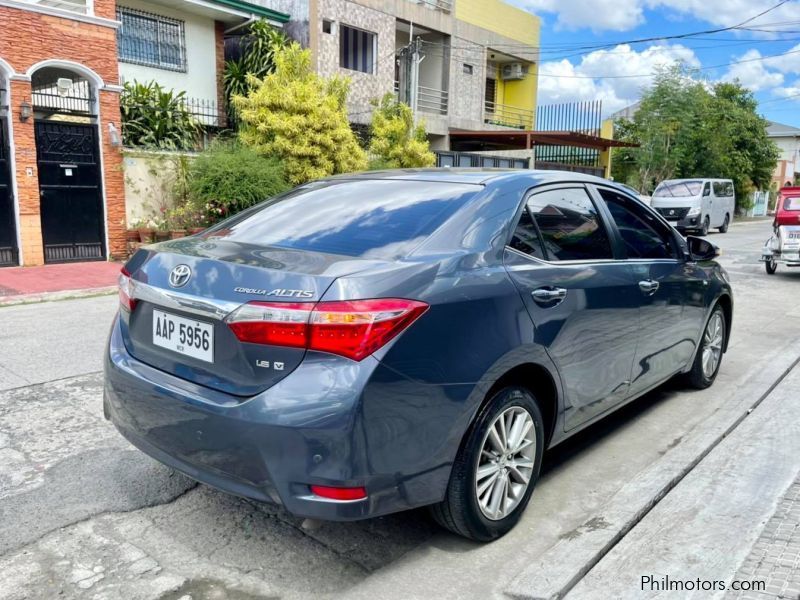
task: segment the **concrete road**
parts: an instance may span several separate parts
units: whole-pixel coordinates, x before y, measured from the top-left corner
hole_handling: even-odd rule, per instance
[[[591,539],[592,532],[604,530],[603,508],[628,489],[642,490],[639,479],[667,461],[683,465],[712,422],[763,395],[799,353],[800,311],[796,301],[800,272],[767,276],[757,259],[770,226],[763,222],[734,225],[727,234],[708,236],[725,249],[722,261],[730,271],[736,294],[733,339],[714,388],[694,393],[669,383],[555,449],[547,457],[543,477],[518,528],[492,545],[476,545],[436,529],[423,510],[354,524],[304,524],[277,508],[230,497],[185,479],[136,452],[102,419],[100,357],[116,299],[109,297],[0,308],[0,450],[0,599],[65,597],[118,598],[204,598],[317,597],[324,594],[352,598],[501,597],[508,584],[535,564],[543,576],[562,567],[546,560],[564,540]]]

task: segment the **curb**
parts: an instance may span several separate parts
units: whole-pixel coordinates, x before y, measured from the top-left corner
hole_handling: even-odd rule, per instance
[[[778,375],[754,401],[746,400],[751,392],[744,390],[733,398],[730,407],[720,412],[714,420],[707,421],[702,435],[688,438],[687,442],[676,447],[637,475],[622,488],[599,510],[568,537],[563,538],[532,563],[504,589],[505,595],[516,600],[560,600],[628,533],[702,460],[753,411],[800,362],[800,356],[790,356],[785,358],[776,360]]]
[[[116,293],[118,289],[117,286],[107,286],[109,287],[92,288],[46,292],[31,294],[27,294],[0,296],[0,308],[8,306],[12,306],[45,302],[109,295]]]

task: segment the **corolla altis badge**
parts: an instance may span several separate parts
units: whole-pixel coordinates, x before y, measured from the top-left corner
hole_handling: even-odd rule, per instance
[[[278,288],[270,290],[242,287],[234,287],[234,292],[238,293],[277,297],[309,298],[313,298],[315,292],[308,290],[304,290],[282,289]]]
[[[183,264],[174,267],[169,276],[169,284],[175,288],[183,287],[188,282],[191,277],[192,272],[190,266]]]

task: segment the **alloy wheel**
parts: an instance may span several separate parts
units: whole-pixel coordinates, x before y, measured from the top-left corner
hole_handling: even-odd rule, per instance
[[[483,515],[490,520],[500,520],[512,513],[526,494],[533,472],[536,449],[536,432],[532,417],[524,407],[513,406],[500,413],[489,427],[482,443],[475,475],[475,491],[478,505]]]
[[[715,312],[710,319],[704,334],[704,343],[702,353],[702,367],[704,376],[707,378],[713,377],[720,362],[724,337],[724,324],[722,315],[718,312]]]

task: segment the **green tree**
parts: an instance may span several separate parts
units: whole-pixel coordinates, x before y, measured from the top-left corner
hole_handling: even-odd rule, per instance
[[[615,150],[612,165],[615,178],[648,193],[662,180],[671,178],[708,177],[730,178],[734,181],[738,205],[746,209],[751,191],[768,187],[780,151],[766,135],[767,122],[757,114],[757,104],[752,94],[738,82],[709,85],[696,79],[696,74],[680,64],[661,70],[655,78],[653,86],[643,94],[639,108],[632,121],[617,123],[618,139],[639,143],[638,147]]]
[[[239,135],[241,141],[262,155],[275,157],[283,161],[287,180],[294,184],[299,184],[333,174],[364,170],[367,165],[366,156],[349,125],[346,109],[346,100],[350,80],[336,76],[327,80],[312,72],[310,52],[301,48],[296,42],[275,52],[275,70],[261,79],[248,74],[252,90],[246,95],[234,95],[232,101],[241,121]]]
[[[431,152],[424,125],[420,123],[415,126],[412,110],[407,104],[398,101],[393,93],[388,93],[379,101],[373,101],[374,110],[371,125],[371,138],[369,151],[373,156],[370,168],[408,168],[431,167],[435,165],[436,159],[435,154]]]
[[[262,19],[253,23],[250,27],[247,34],[240,39],[240,55],[238,59],[226,61],[223,77],[224,88],[226,99],[230,102],[231,97],[235,95],[247,95],[251,89],[247,76],[253,75],[260,79],[273,71],[275,52],[287,44],[287,38],[283,32],[271,26],[267,21]]]

